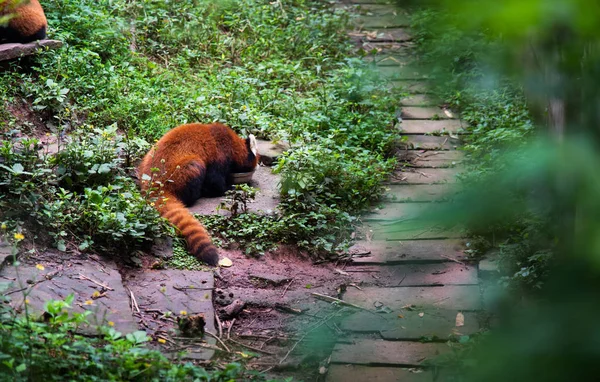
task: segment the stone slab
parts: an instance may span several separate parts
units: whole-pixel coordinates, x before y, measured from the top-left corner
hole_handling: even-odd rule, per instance
[[[162,312],[171,312],[178,316],[182,310],[188,315],[202,314],[205,318],[205,329],[215,334],[215,314],[212,299],[212,291],[214,287],[214,278],[212,272],[176,270],[148,270],[143,272],[132,274],[127,278],[127,285],[133,292],[140,308],[143,312],[154,310]],[[184,358],[206,360],[211,358],[214,354],[214,350],[200,347],[196,349],[191,348]],[[145,321],[151,330],[163,329],[157,321]],[[216,339],[205,335],[204,340],[211,345],[216,344]]]
[[[435,120],[455,119],[456,115],[451,110],[438,107],[407,106],[401,107],[401,117],[405,120],[433,120],[430,122],[439,122]],[[420,133],[426,133],[424,132],[417,132]]]
[[[0,238],[0,271],[4,266],[8,265],[14,261],[12,254],[12,248],[9,243],[4,241]]]
[[[446,228],[434,222],[427,221],[411,220],[405,221],[404,219],[388,220],[379,220],[374,219],[364,224],[363,229],[368,230],[373,240],[400,241],[408,240],[443,239],[456,239],[464,237],[465,233],[460,228]]]
[[[402,79],[400,80],[394,80],[390,81],[390,86],[395,89],[399,89],[409,94],[426,94],[430,93],[428,85],[425,81],[420,81],[412,79],[408,80]]]
[[[25,286],[32,285],[31,290],[27,297],[29,310],[39,313],[43,312],[45,303],[50,300],[63,300],[73,292],[75,296],[72,306],[74,312],[82,312],[88,310],[94,313],[87,317],[90,325],[82,328],[82,332],[89,333],[96,333],[96,327],[113,321],[115,329],[123,333],[128,333],[138,330],[138,325],[132,314],[130,303],[130,295],[124,288],[121,277],[114,263],[110,262],[101,263],[88,260],[71,261],[67,266],[60,264],[42,264],[46,269],[41,270],[29,265],[22,265],[18,267],[10,266],[4,267],[0,273],[3,279],[12,280],[6,292],[20,289]],[[12,299],[11,305],[18,310],[23,310],[24,296],[20,291],[10,295]],[[94,280],[113,289],[105,290],[97,284],[81,277],[86,277]],[[94,292],[105,293],[104,297],[93,299]]]
[[[363,381],[374,382],[434,382],[434,377],[432,371],[427,371],[394,367],[372,367],[356,365],[331,365],[329,368],[326,381],[331,382]]]
[[[331,364],[379,365],[388,365],[415,367],[422,365],[425,360],[432,359],[441,354],[450,350],[448,346],[444,344],[377,340],[366,339],[358,340],[352,344],[336,344],[331,355]]]
[[[464,244],[461,240],[449,239],[445,240],[424,240],[382,241],[378,240],[368,241],[360,241],[348,250],[350,254],[363,254],[360,256],[354,256],[352,264],[363,265],[374,264],[372,265],[393,264],[413,264],[446,262],[450,259],[461,261],[465,259],[464,248]]]
[[[391,14],[395,14],[404,13],[404,11],[394,6],[390,7],[389,5],[385,4],[380,4],[376,1],[373,0],[361,2],[360,6],[355,8],[355,13],[363,14],[378,15]]]
[[[397,153],[397,156],[399,160],[406,163],[407,167],[422,168],[440,168],[453,167],[461,163],[465,156],[464,152],[456,150],[450,151],[405,150]]]
[[[413,94],[408,96],[401,99],[401,105],[405,107],[406,106],[435,106],[440,104],[441,100],[438,99],[431,95],[423,94]]]
[[[500,276],[499,259],[500,261],[500,251],[496,249],[487,252],[480,260],[478,266],[480,274],[482,278],[488,278],[492,279]]]
[[[460,145],[460,138],[454,138],[447,135],[441,136],[417,135],[406,135],[406,140],[405,140],[399,144],[409,150],[456,150]]]
[[[349,3],[356,4],[377,4],[388,5],[395,4],[395,0],[348,0]]]
[[[447,262],[445,263],[415,264],[391,265],[386,266],[374,265],[358,266],[346,267],[345,269],[349,274],[353,282],[362,286],[367,285],[384,287],[403,286],[428,286],[451,285],[473,285],[478,284],[478,271],[476,266],[467,264],[462,264],[455,262]]]
[[[419,68],[412,65],[400,65],[398,66],[378,66],[377,71],[380,75],[388,79],[392,80],[396,80],[400,79],[405,80],[420,80],[428,78],[425,74],[423,74]]]
[[[370,221],[395,221],[400,219],[405,220],[421,218],[425,214],[430,214],[435,213],[436,210],[447,207],[447,203],[429,203],[425,202],[423,203],[385,203],[379,208],[374,209],[369,213],[362,216],[361,220],[369,222]]]
[[[391,184],[432,184],[455,183],[457,182],[457,175],[465,169],[459,166],[454,167],[442,168],[420,168],[416,169],[412,168],[405,168],[404,171],[396,171],[387,183]]]
[[[384,15],[365,15],[357,17],[351,20],[351,24],[362,29],[373,30],[375,29],[378,30],[386,28],[397,28],[408,27],[410,23],[408,17],[402,14],[386,14]]]
[[[393,185],[389,186],[389,189],[383,197],[383,201],[391,203],[428,202],[446,200],[452,199],[458,191],[458,186],[454,184],[427,184],[425,185]]]
[[[63,41],[54,40],[50,40],[46,39],[25,44],[16,43],[0,44],[0,61],[8,60],[33,54],[42,49],[55,49],[60,47],[63,45]]]
[[[254,174],[250,185],[258,189],[257,195],[254,201],[248,203],[248,211],[256,213],[272,213],[277,207],[280,201],[278,186],[280,178],[279,174],[273,174],[270,167],[259,166]],[[191,213],[203,215],[210,215],[217,214],[226,215],[230,213],[225,210],[217,210],[220,204],[225,201],[225,197],[216,197],[214,198],[201,198],[192,206],[188,208]]]
[[[372,54],[374,51],[378,54],[390,54],[404,56],[408,56],[412,51],[414,44],[412,41],[398,42],[371,42],[367,41],[362,43],[361,49],[367,52]]]
[[[290,149],[290,145],[286,142],[280,141],[275,142],[257,139],[257,151],[260,156],[260,162],[266,166],[270,166],[274,164],[282,154]]]
[[[465,127],[460,120],[450,119],[445,115],[443,109],[437,108],[408,107],[402,109],[402,118],[404,119],[400,125],[400,130],[402,134],[426,134],[449,133],[457,133]],[[417,118],[434,115],[435,112],[435,115],[444,114],[444,120],[427,120],[430,118]],[[413,119],[406,119],[404,116],[405,111],[408,112]]]
[[[377,66],[383,67],[388,66],[404,66],[409,64],[413,60],[409,56],[400,54],[393,54],[389,53],[387,54],[382,54],[368,55],[363,58],[364,61],[371,63]]]
[[[368,31],[363,30],[349,33],[350,38],[358,41],[377,42],[400,42],[411,41],[412,37],[406,28],[383,28],[385,29],[380,29]]]
[[[392,287],[388,288],[372,287],[366,287],[361,290],[353,288],[349,288],[343,296],[343,300],[369,309],[374,307],[377,303],[381,303],[393,310],[397,310],[409,305],[414,305],[419,309],[431,308],[464,311],[474,311],[482,309],[482,303],[480,295],[480,290],[478,285],[448,285],[442,286],[402,287]]]
[[[397,309],[387,313],[381,313],[375,314],[367,312],[356,312],[341,322],[340,328],[345,331],[353,333],[378,333],[386,340],[419,340],[425,338],[429,339],[446,340],[453,336],[468,335],[479,332],[480,326],[476,312],[460,312],[464,319],[464,325],[456,327],[456,318],[460,311],[455,310],[435,309],[422,309],[418,308]]]

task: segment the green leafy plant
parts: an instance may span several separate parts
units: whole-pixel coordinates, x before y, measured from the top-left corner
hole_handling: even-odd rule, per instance
[[[167,359],[159,351],[149,349],[146,345],[151,339],[142,330],[124,335],[109,326],[99,328],[101,336],[91,337],[77,334],[79,326],[87,324],[86,317],[93,313],[86,311],[80,313],[70,311],[74,297],[72,293],[63,300],[51,300],[45,304],[43,316],[39,317],[29,314],[23,316],[5,315],[0,320],[0,376],[3,380],[24,381],[44,379],[52,381],[72,380],[77,381],[197,381],[265,380],[258,374],[245,371],[241,364],[234,363],[227,365],[223,370],[209,371],[189,363],[180,364]]]
[[[41,146],[39,140],[12,136],[2,142],[0,153],[3,162],[0,166],[0,181],[2,216],[18,219],[40,226],[53,238],[56,246],[61,250],[66,250],[69,244],[84,251],[95,243],[97,251],[111,252],[115,248],[134,249],[145,242],[163,234],[164,224],[155,211],[140,194],[136,184],[127,174],[123,164],[125,155],[138,147],[126,149],[128,145],[113,127],[105,130],[97,129],[74,135],[58,153],[50,155]]]

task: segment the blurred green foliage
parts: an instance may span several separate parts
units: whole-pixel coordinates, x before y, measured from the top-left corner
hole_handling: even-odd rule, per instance
[[[511,269],[512,285],[525,286],[499,300],[495,312],[499,321],[491,332],[451,345],[454,351],[436,361],[447,367],[438,379],[457,381],[543,381],[596,380],[598,373],[597,358],[600,353],[599,328],[595,321],[600,309],[596,296],[599,285],[600,181],[597,170],[600,163],[597,107],[600,95],[596,85],[600,79],[600,44],[599,3],[587,0],[459,1],[433,1],[416,13],[414,27],[424,62],[434,64],[438,90],[453,106],[461,110],[473,136],[467,139],[468,167],[463,179],[467,188],[446,208],[438,205],[421,219],[452,225],[465,225],[474,233],[485,235],[499,244],[503,261]],[[533,298],[528,292],[533,288],[537,290]]]

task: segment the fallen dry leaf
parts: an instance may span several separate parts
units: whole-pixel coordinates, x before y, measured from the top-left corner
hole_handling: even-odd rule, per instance
[[[404,318],[404,316],[400,314],[398,314],[398,318],[402,318],[400,319]]]
[[[334,271],[334,272],[339,274],[348,276],[349,274],[349,273],[340,269],[337,269],[337,267]]]
[[[224,267],[231,267],[233,263],[232,262],[229,258],[225,257],[221,259],[220,259],[218,263],[219,266]]]
[[[457,327],[461,327],[464,326],[464,315],[460,312],[458,312],[456,318],[456,322],[455,326]]]

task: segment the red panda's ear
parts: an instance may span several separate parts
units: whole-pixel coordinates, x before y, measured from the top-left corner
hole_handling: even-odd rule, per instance
[[[248,141],[250,149],[255,156],[257,155],[257,142],[255,136],[252,134],[250,134],[247,139],[248,139]]]

